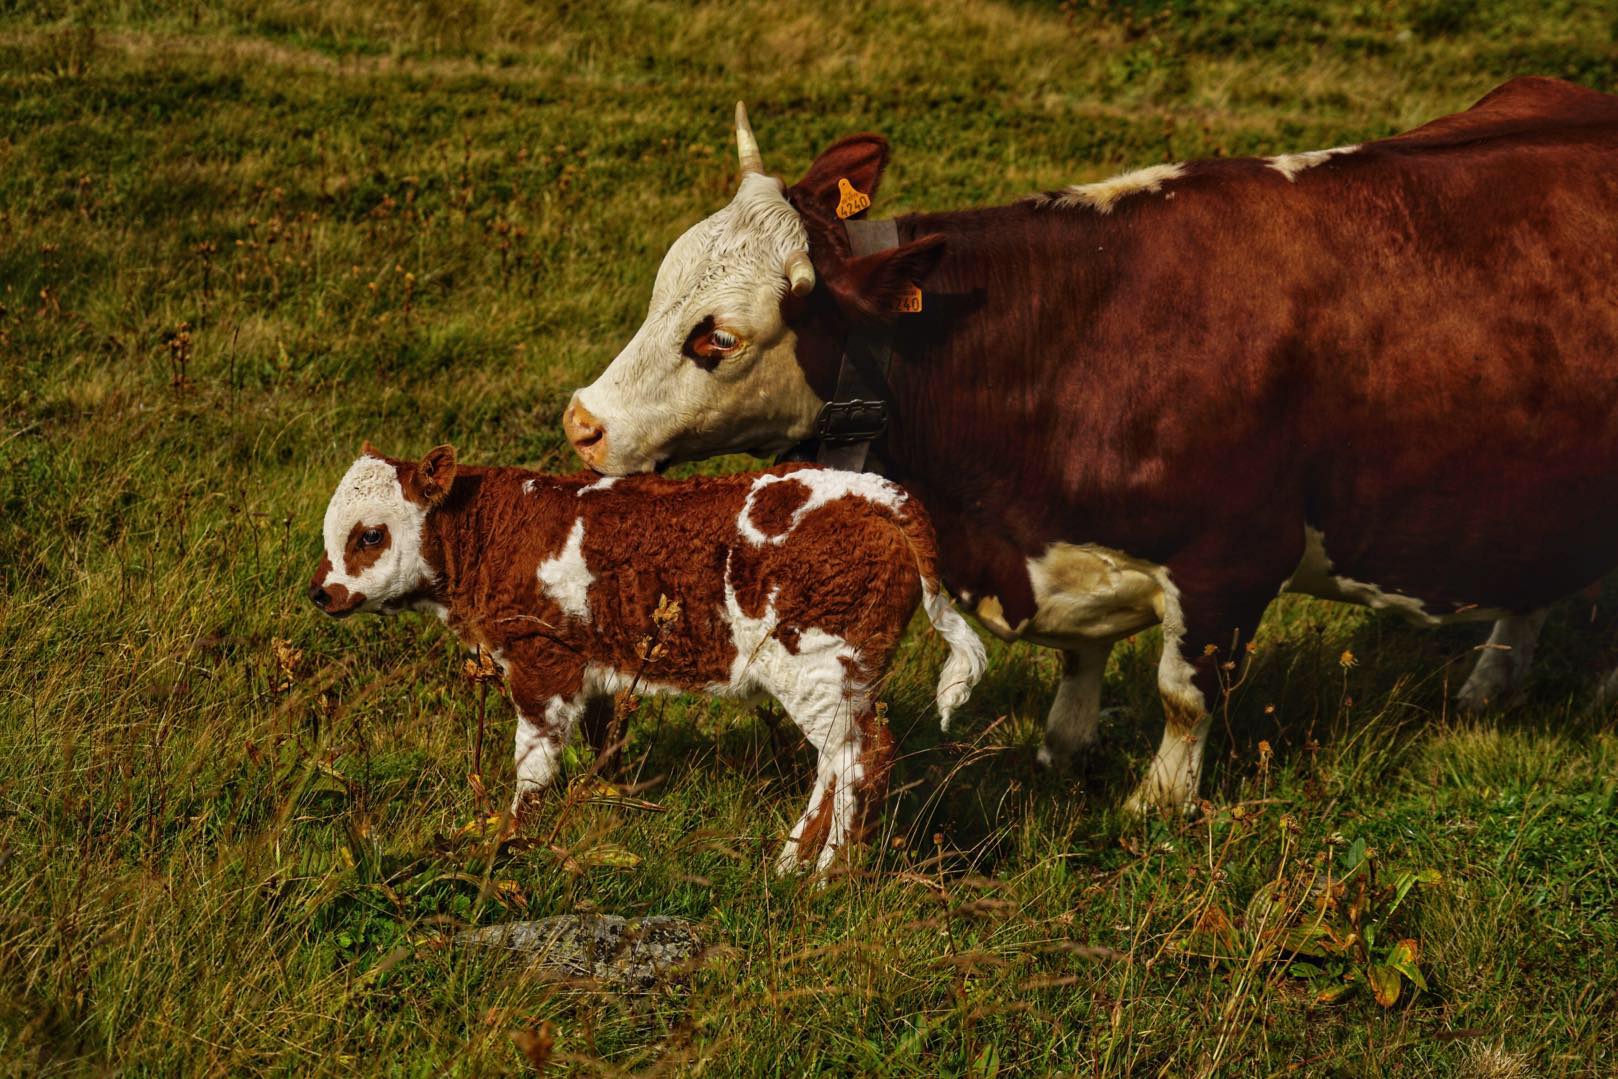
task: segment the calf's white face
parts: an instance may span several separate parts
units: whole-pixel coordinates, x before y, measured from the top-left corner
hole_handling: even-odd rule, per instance
[[[430,588],[436,576],[423,555],[423,536],[428,513],[448,489],[455,468],[451,447],[435,448],[420,465],[402,464],[384,459],[368,449],[348,470],[329,502],[323,525],[324,557],[309,587],[310,600],[326,614],[338,618],[359,611],[391,613],[404,608]]]
[[[672,245],[659,270],[646,320],[634,337],[594,383],[576,392],[564,417],[564,430],[587,465],[610,476],[646,471],[677,458],[684,460],[743,450],[770,455],[809,436],[822,402],[806,382],[796,359],[796,340],[782,314],[788,292],[805,296],[815,285],[807,253],[808,236],[780,181],[763,174],[745,114],[738,105],[738,135],[743,173],[739,191],[728,206],[689,229]]]

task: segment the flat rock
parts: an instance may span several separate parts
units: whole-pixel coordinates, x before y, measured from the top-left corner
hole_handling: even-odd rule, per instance
[[[680,918],[661,916],[635,918],[593,913],[580,913],[464,930],[456,935],[456,943],[502,947],[532,956],[532,962],[567,978],[591,979],[621,990],[641,993],[691,972],[708,947],[700,926]]]

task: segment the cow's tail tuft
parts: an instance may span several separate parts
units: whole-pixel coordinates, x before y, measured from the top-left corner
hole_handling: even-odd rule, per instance
[[[940,729],[947,732],[954,711],[966,702],[987,666],[987,656],[983,643],[964,618],[954,607],[938,576],[936,547],[931,526],[923,508],[912,498],[906,497],[898,509],[897,518],[915,558],[923,592],[923,605],[930,623],[948,644],[949,654],[941,670],[935,696],[940,715]]]

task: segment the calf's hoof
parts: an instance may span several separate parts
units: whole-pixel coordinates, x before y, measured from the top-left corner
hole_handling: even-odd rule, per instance
[[[522,789],[515,795],[510,808],[510,823],[508,829],[508,834],[515,834],[522,828],[531,824],[537,820],[545,793],[539,788]]]
[[[840,859],[846,861],[851,852],[850,848],[839,846],[827,840],[814,850],[807,849],[796,840],[789,837],[774,863],[774,873],[781,878],[804,875],[812,877],[817,888],[825,887],[831,872]]]
[[[805,866],[803,861],[799,856],[797,840],[789,837],[785,842],[775,861],[773,868],[775,875],[782,877],[792,876],[800,872]]]

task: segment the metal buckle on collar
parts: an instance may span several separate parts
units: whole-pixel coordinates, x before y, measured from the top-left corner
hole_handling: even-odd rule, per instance
[[[832,445],[867,442],[881,435],[887,426],[887,406],[885,401],[856,399],[831,401],[823,406],[816,420],[816,436],[822,443]]]

